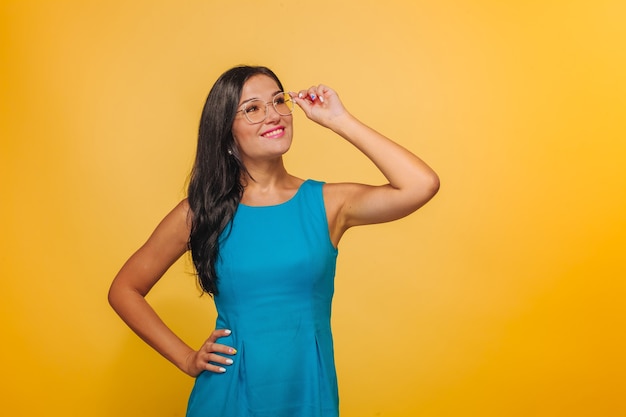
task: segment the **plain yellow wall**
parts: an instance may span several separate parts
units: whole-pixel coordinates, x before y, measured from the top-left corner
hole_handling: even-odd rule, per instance
[[[441,193],[417,214],[396,223],[352,230],[341,242],[333,320],[343,416],[505,417],[552,416],[626,416],[626,215],[626,4],[622,0],[488,1],[364,0],[164,1],[4,0],[0,6],[1,247],[0,252],[2,330],[0,414],[8,416],[182,416],[192,381],[148,348],[123,325],[106,303],[107,286],[126,258],[144,241],[160,219],[185,195],[185,183],[192,160],[200,111],[209,88],[222,71],[241,62],[273,67],[289,90],[324,82],[335,88],[353,113],[426,159],[442,177]],[[286,160],[294,174],[329,181],[383,181],[363,155],[297,113],[295,143]],[[188,258],[177,263],[149,297],[166,321],[191,344],[199,345],[211,329],[215,315],[210,297],[198,297]]]

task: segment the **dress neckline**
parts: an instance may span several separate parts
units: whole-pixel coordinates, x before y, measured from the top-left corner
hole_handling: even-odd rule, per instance
[[[305,183],[309,182],[311,180],[307,179],[300,184],[300,185],[296,191],[293,196],[292,196],[288,199],[282,202],[276,204],[268,205],[249,205],[239,202],[239,206],[251,209],[258,209],[278,207],[285,205],[295,200],[298,195],[302,189]]]

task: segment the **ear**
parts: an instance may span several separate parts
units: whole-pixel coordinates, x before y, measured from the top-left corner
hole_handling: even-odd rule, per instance
[[[239,146],[237,138],[233,135],[232,134],[233,139],[233,143],[230,145],[229,146],[227,150],[228,155],[235,156],[239,155]]]

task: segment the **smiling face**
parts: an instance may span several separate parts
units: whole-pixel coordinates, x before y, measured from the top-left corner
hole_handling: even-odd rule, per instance
[[[267,107],[267,117],[263,122],[256,124],[251,124],[242,111],[238,112],[232,125],[232,133],[239,150],[239,154],[245,164],[254,161],[278,159],[289,149],[292,139],[292,115],[283,116],[278,113],[271,103],[274,96],[281,90],[275,80],[265,75],[256,75],[245,81],[239,102],[238,110],[242,109],[243,104],[252,100],[258,99],[265,103],[270,103]]]

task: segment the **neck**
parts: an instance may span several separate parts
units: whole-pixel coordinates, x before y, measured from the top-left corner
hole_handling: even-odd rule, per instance
[[[275,159],[277,160],[249,163],[245,163],[248,173],[243,175],[242,183],[246,185],[246,188],[251,187],[265,189],[280,183],[290,176],[286,170],[282,158]]]
[[[270,166],[266,166],[262,168],[257,165],[247,167],[248,171],[250,175],[246,175],[241,179],[244,186],[244,191],[241,202],[248,205],[271,205],[280,203],[290,199],[297,190],[302,181],[288,173],[284,167],[281,158],[280,163]]]

